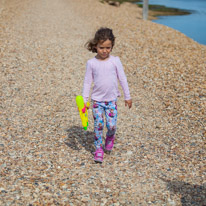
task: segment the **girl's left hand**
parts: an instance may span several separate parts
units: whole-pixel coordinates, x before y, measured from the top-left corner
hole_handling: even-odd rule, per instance
[[[132,99],[128,100],[125,100],[125,106],[127,106],[128,104],[129,110],[132,106]]]

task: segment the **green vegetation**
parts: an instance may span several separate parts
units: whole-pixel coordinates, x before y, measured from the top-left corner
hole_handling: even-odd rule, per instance
[[[156,12],[156,15],[154,12],[154,16],[158,16],[163,15],[165,16],[170,15],[187,15],[191,13],[188,11],[183,10],[175,8],[171,8],[159,5],[149,5],[149,10],[152,11]],[[138,6],[142,8],[143,6],[142,4],[138,4]]]
[[[120,3],[120,4],[126,2],[136,3],[137,2],[141,2],[141,0],[114,0],[112,1],[116,1]]]
[[[125,2],[135,3],[140,2],[142,1],[140,0],[111,0],[114,2],[119,2],[121,4]],[[103,3],[109,1],[107,0],[101,0],[99,1]]]
[[[187,15],[192,13],[188,11],[175,8],[172,8],[160,5],[149,5],[149,9],[150,19],[154,19],[158,16],[162,16],[177,15]],[[133,3],[137,5],[137,6],[142,8],[143,6],[142,2],[144,1],[142,0],[111,0],[113,2],[119,2],[117,3],[121,4],[125,2],[128,2]],[[109,0],[100,0],[100,2],[105,3],[103,2],[108,2]],[[136,4],[138,3],[140,3],[141,4]]]

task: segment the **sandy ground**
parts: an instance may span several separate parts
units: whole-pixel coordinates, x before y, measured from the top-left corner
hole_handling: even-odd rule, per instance
[[[101,3],[97,0],[0,0],[0,175],[0,205],[115,205],[181,205],[185,206],[192,205],[202,206],[206,204],[206,127],[205,123],[206,89],[206,47],[197,43],[183,34],[170,28],[147,21],[142,20],[141,9],[131,4],[126,3],[117,8]],[[85,69],[86,61],[94,55],[85,49],[84,45],[88,39],[92,38],[96,30],[102,26],[111,27],[116,37],[116,43],[112,55],[119,56],[124,66],[128,81],[133,102],[133,108],[129,110],[124,105],[124,99],[122,95],[118,100],[118,130],[114,149],[111,154],[105,154],[103,164],[94,164],[92,153],[93,149],[93,123],[91,111],[89,111],[89,127],[86,133],[82,128],[75,101],[75,96],[81,94]]]

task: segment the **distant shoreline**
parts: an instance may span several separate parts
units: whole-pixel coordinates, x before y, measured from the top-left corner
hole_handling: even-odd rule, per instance
[[[149,20],[153,20],[158,19],[158,16],[166,16],[183,15],[188,15],[192,13],[191,11],[175,8],[171,7],[167,7],[163,5],[149,5]],[[139,7],[142,8],[143,6],[142,2],[144,1],[142,0],[113,0],[113,2],[119,2],[121,4],[125,2],[129,2],[130,3],[135,4]],[[105,2],[104,0],[101,1]]]
[[[180,9],[169,7],[168,7],[161,5],[149,5],[149,19],[151,20],[158,19],[158,16],[166,16],[183,15],[187,15],[191,14],[191,12],[187,10]],[[136,4],[141,8],[144,6],[141,4]]]

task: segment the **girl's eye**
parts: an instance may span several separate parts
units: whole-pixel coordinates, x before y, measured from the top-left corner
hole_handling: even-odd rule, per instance
[[[105,47],[100,47],[100,49],[105,49]],[[106,47],[106,49],[111,49],[111,47]]]

